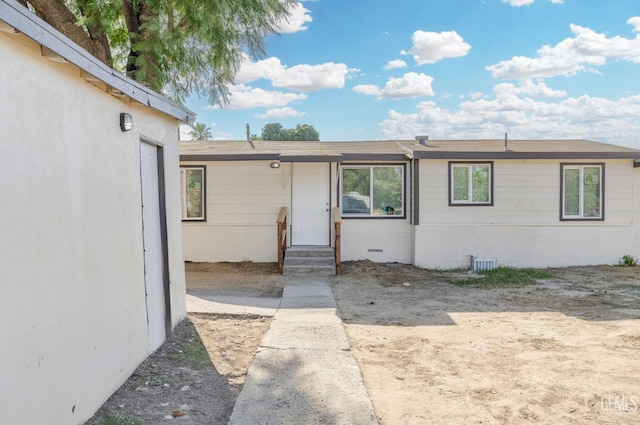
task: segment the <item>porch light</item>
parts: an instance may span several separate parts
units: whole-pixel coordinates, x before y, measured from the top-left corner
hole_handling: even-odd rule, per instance
[[[271,161],[270,166],[273,170],[274,169],[280,168],[280,162],[276,161],[272,162]]]
[[[133,118],[130,114],[126,113],[120,113],[120,127],[122,132],[126,132],[131,130],[133,127]]]

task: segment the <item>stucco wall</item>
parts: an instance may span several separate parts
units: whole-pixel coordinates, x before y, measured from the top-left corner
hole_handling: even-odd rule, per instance
[[[377,262],[397,262],[407,264],[412,262],[412,229],[408,219],[343,219],[341,229],[342,236],[341,240],[342,246],[341,254],[342,261],[353,261],[367,259]]]
[[[269,161],[201,162],[182,162],[183,165],[204,165],[206,169],[206,221],[183,221],[184,258],[188,261],[202,262],[237,261],[271,262],[277,261],[277,235],[276,220],[282,206],[291,207],[291,163],[282,163],[280,169],[269,168]]]
[[[83,423],[118,388],[149,353],[146,316],[141,216],[139,138],[143,136],[164,145],[171,291],[174,325],[185,315],[184,284],[179,218],[178,129],[175,120],[123,102],[79,78],[79,70],[71,65],[48,61],[40,56],[39,47],[24,37],[0,33],[0,104],[2,108],[0,146],[2,194],[0,205],[0,257],[3,295],[0,299],[0,338],[3,344],[0,366],[0,410],[3,423],[31,423],[64,424]],[[119,112],[130,112],[135,118],[135,131],[121,133],[118,123]]]
[[[448,207],[448,180],[447,161],[421,160],[420,165],[420,225],[415,228],[415,261],[418,266],[433,268],[445,268],[466,267],[469,263],[469,255],[497,259],[499,264],[519,267],[528,266],[541,267],[617,263],[622,255],[637,252],[637,244],[634,239],[634,219],[638,216],[634,211],[634,169],[630,160],[591,160],[583,162],[605,162],[605,222],[571,222],[559,220],[560,196],[560,162],[580,162],[551,160],[503,160],[494,162],[494,206],[480,207]]]

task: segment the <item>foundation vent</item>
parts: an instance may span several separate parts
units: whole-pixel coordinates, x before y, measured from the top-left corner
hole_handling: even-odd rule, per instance
[[[497,259],[483,259],[471,257],[471,270],[473,271],[494,270],[497,266]]]

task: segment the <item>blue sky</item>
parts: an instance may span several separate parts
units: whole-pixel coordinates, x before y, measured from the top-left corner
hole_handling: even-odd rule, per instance
[[[204,98],[191,97],[186,103],[212,131],[213,139],[244,140],[247,122],[256,135],[266,123],[277,122],[290,129],[297,124],[313,124],[324,141],[408,139],[425,134],[434,139],[455,139],[502,138],[506,131],[512,139],[582,138],[640,148],[640,0],[316,0],[299,2],[288,22],[281,24],[281,34],[267,37],[267,57],[254,61],[246,58],[231,89],[230,103],[221,107],[209,104]]]

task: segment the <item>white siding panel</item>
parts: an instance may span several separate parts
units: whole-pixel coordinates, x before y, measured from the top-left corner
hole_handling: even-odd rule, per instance
[[[272,262],[277,260],[277,243],[276,220],[282,206],[291,207],[291,165],[283,163],[279,169],[269,168],[270,161],[220,162],[182,162],[182,165],[205,165],[207,171],[206,182],[207,218],[206,222],[183,222],[183,240],[185,260],[205,262],[238,261]]]
[[[420,170],[420,225],[415,228],[415,265],[426,267],[459,267],[468,265],[468,255],[498,259],[499,264],[517,266],[559,266],[593,264],[614,264],[628,251],[636,252],[639,245],[632,237],[635,231],[634,220],[638,220],[638,199],[634,200],[633,176],[639,174],[633,169],[631,160],[585,161],[591,163],[605,163],[605,222],[578,222],[560,221],[560,160],[494,161],[494,206],[448,206],[448,186],[448,168],[446,160],[422,160]]]
[[[277,262],[275,218],[272,226],[230,225],[225,226],[197,225],[184,226],[183,231],[185,260],[197,262],[218,262],[222,261],[237,262],[243,261],[266,262]]]

